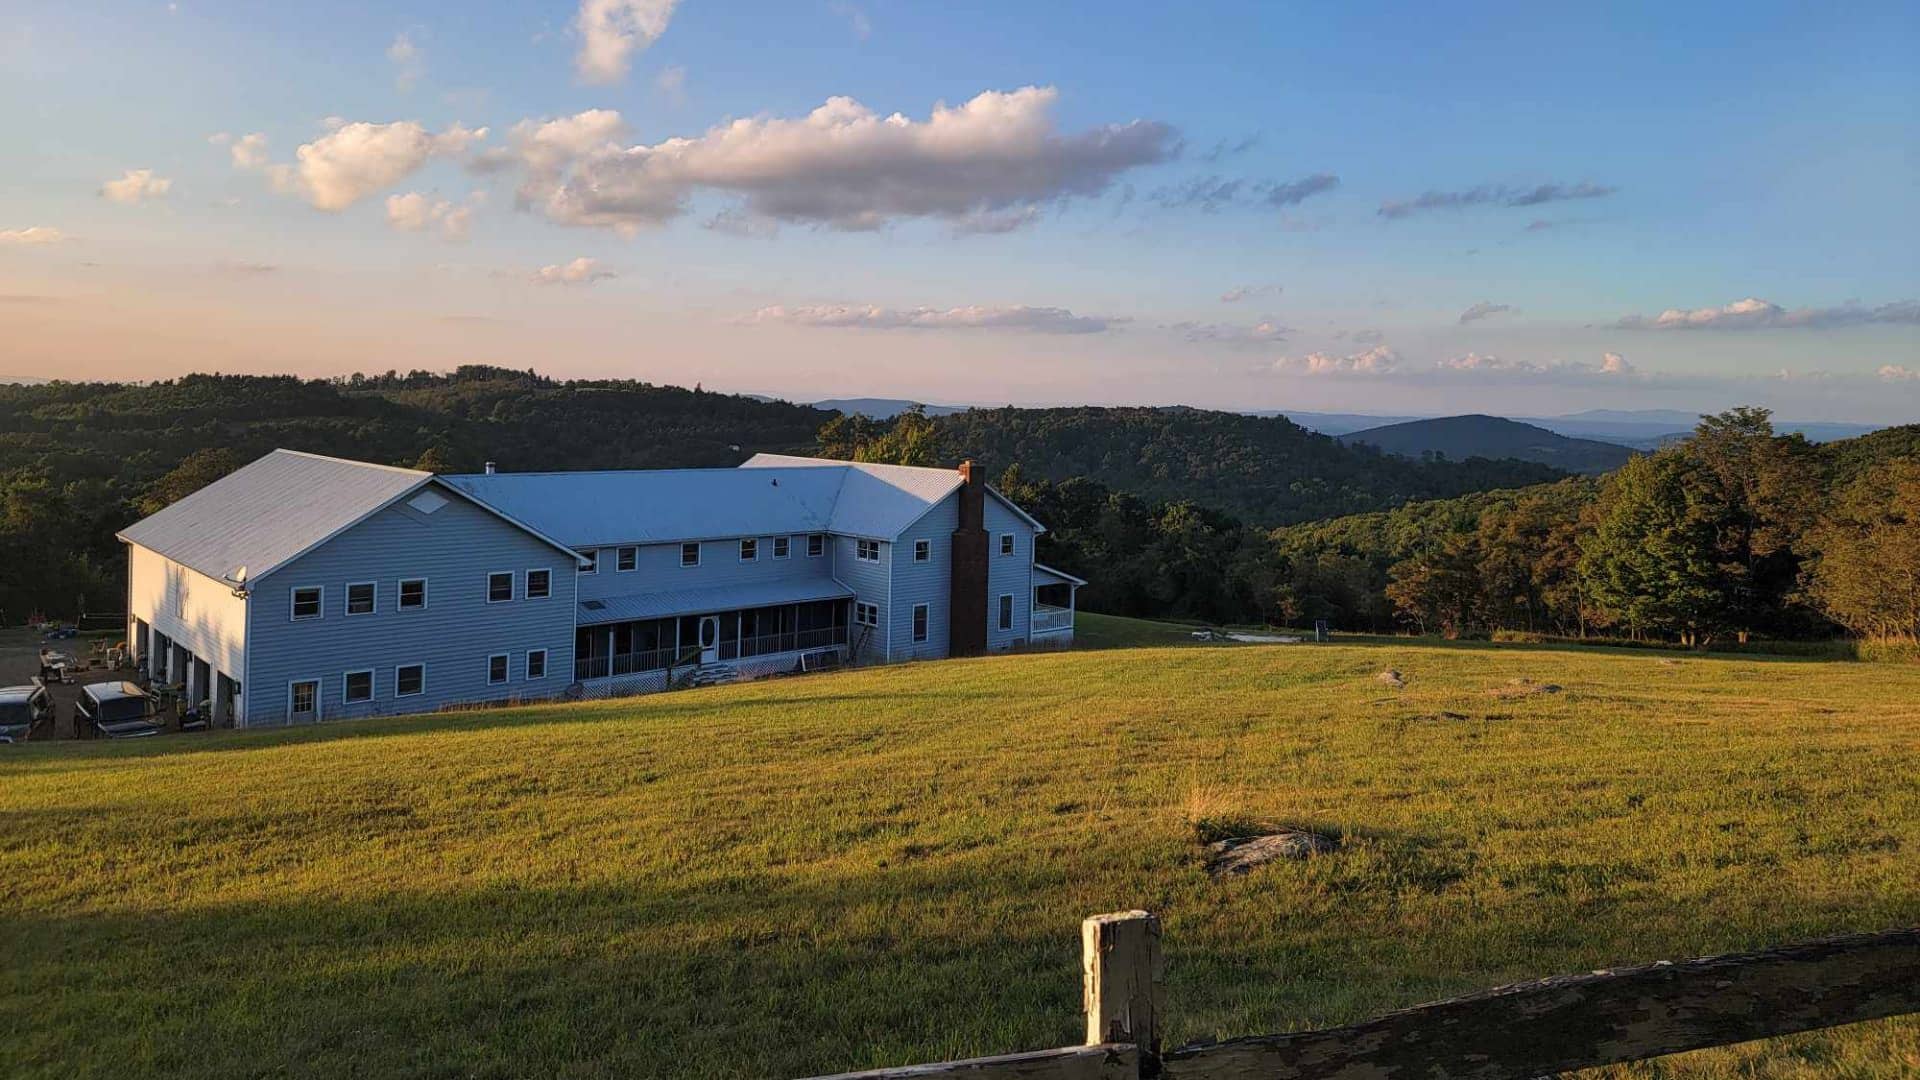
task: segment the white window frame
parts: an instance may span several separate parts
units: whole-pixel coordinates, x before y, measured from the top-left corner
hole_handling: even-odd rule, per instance
[[[486,602],[490,604],[512,603],[519,593],[517,575],[513,570],[495,570],[488,573],[487,581]],[[495,599],[493,595],[493,587],[494,579],[505,575],[508,579],[508,596],[504,599]]]
[[[547,677],[549,650],[543,649],[531,649],[527,651],[523,670],[524,681],[541,681]],[[541,658],[540,672],[538,676],[532,674],[532,658],[537,655]]]
[[[324,618],[324,586],[316,585],[296,585],[289,589],[289,621],[316,621]],[[303,616],[298,614],[298,598],[300,593],[310,591],[318,594],[317,609],[314,614]]]
[[[913,561],[918,563],[931,561],[931,539],[919,539],[914,542],[914,550]]]
[[[324,718],[324,712],[322,707],[324,690],[324,680],[318,677],[302,677],[289,680],[287,692],[287,718],[289,722],[298,711],[294,706],[294,698],[295,688],[301,684],[310,683],[314,685],[313,707],[311,711],[317,719]]]
[[[912,610],[911,635],[913,643],[923,643],[930,640],[931,626],[931,605],[927,603],[914,604]]]
[[[856,601],[854,615],[856,625],[872,627],[877,627],[879,622],[879,605],[862,601]]]
[[[807,557],[812,558],[823,557],[827,552],[826,534],[807,534]]]
[[[636,572],[638,568],[638,545],[627,545],[616,548],[616,573]]]
[[[781,536],[772,538],[772,558],[778,560],[788,559],[790,555],[790,537]]]
[[[1014,594],[1008,593],[999,595],[996,611],[996,625],[998,630],[1004,632],[1011,632],[1015,626]]]
[[[552,597],[552,573],[550,568],[530,568],[525,571],[523,591],[523,599],[530,600],[544,600]],[[537,596],[533,594],[532,583],[535,575],[544,575],[545,585],[544,591]]]
[[[397,664],[394,669],[394,697],[403,698],[425,695],[427,686],[427,664],[417,661],[408,663]],[[409,668],[418,668],[420,672],[420,682],[418,690],[411,692],[401,692],[400,671]]]
[[[692,542],[682,542],[680,553],[680,567],[685,568],[696,568],[701,565],[703,556],[703,544],[697,540]],[[690,548],[693,558],[692,562],[687,561]]]
[[[880,541],[871,539],[856,539],[856,561],[876,563],[880,562]],[[871,555],[866,554],[870,549]]]
[[[578,573],[584,575],[596,575],[599,571],[599,548],[588,548],[578,553],[587,560],[587,565],[578,569]]]
[[[490,654],[486,661],[486,668],[487,686],[505,685],[511,681],[511,653],[501,653],[499,654]],[[502,677],[497,680],[492,677],[493,663],[496,659],[503,662],[504,672]]]
[[[342,705],[363,704],[369,703],[375,700],[377,685],[376,677],[374,669],[354,669],[342,673]],[[350,697],[350,682],[353,677],[359,675],[365,675],[368,680],[368,693],[366,697],[358,699]]]
[[[430,594],[429,579],[425,577],[398,579],[395,593],[396,611],[402,612],[426,610],[430,602]],[[405,586],[417,582],[421,587],[421,602],[416,606],[409,606],[404,603]]]
[[[758,561],[758,538],[749,537],[739,539],[739,561],[744,563]]]
[[[357,617],[377,614],[378,608],[378,589],[377,582],[372,581],[348,582],[345,587],[345,598],[343,606],[343,615],[347,617]],[[373,590],[372,601],[367,610],[362,612],[354,612],[353,606],[352,590],[363,586]]]
[[[1001,533],[999,539],[1000,544],[999,553],[1003,557],[1017,555],[1017,546],[1015,534],[1011,532]]]

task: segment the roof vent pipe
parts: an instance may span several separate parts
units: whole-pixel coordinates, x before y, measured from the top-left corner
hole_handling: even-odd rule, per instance
[[[484,471],[486,475],[492,475],[496,474],[496,463],[493,461],[487,461],[484,465]]]

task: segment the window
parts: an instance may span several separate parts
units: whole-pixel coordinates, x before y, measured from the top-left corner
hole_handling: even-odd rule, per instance
[[[914,605],[912,612],[912,640],[917,643],[929,641],[930,617],[930,605],[923,603]]]
[[[540,650],[531,650],[527,653],[526,664],[526,677],[529,681],[542,679],[546,676],[547,650]]]
[[[507,654],[496,654],[489,657],[488,662],[488,684],[501,684],[508,681],[509,673],[509,658]]]
[[[512,601],[514,595],[514,574],[510,572],[489,573],[487,603],[496,603]]]
[[[427,605],[427,579],[407,579],[399,581],[398,590],[398,609],[403,610],[424,609]]]
[[[742,562],[757,560],[757,539],[748,538],[739,541],[739,557]]]
[[[319,683],[316,679],[293,682],[290,687],[289,700],[290,712],[295,715],[311,715],[315,713],[319,694]]]
[[[787,559],[790,554],[790,539],[784,536],[773,538],[772,557],[776,559]]]
[[[617,549],[616,562],[616,572],[631,572],[637,568],[637,546],[625,546]]]
[[[914,542],[914,562],[929,562],[931,557],[931,539],[921,539]]]
[[[598,549],[588,549],[580,553],[586,562],[580,568],[578,573],[589,575],[598,573]]]
[[[398,666],[395,671],[395,697],[417,696],[424,693],[424,665],[417,663]]]
[[[1000,535],[1000,554],[1003,556],[1009,556],[1014,555],[1016,551],[1015,536],[1011,533],[1004,533]]]
[[[862,539],[856,542],[856,559],[861,561],[878,562],[880,558],[880,545],[878,541]]]
[[[347,586],[345,612],[348,616],[373,614],[376,609],[376,585],[372,583],[352,583]]]
[[[697,542],[690,542],[681,544],[681,553],[680,564],[684,567],[698,567],[701,562],[701,544]]]
[[[824,534],[810,534],[807,538],[807,557],[820,557],[825,554],[826,538]]]
[[[1011,631],[1014,627],[1014,597],[1010,594],[1002,594],[998,601],[998,628],[1003,631]]]
[[[854,615],[856,624],[872,627],[878,627],[878,605],[862,602],[856,602]]]
[[[292,590],[291,599],[291,619],[297,620],[317,619],[323,617],[322,587],[297,587]]]
[[[370,702],[373,698],[373,672],[369,670],[346,672],[343,679],[344,693],[344,702],[348,704]]]
[[[527,599],[543,599],[551,596],[551,571],[547,569],[531,569],[526,572],[525,595]]]

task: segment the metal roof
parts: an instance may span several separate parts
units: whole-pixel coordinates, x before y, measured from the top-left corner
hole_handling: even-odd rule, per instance
[[[583,626],[686,615],[711,613],[851,597],[854,591],[829,576],[814,577],[699,589],[669,590],[587,600],[579,603],[578,625]]]
[[[1044,585],[1057,584],[1068,584],[1076,586],[1084,586],[1088,584],[1086,580],[1035,562],[1032,566],[1035,583]]]
[[[151,550],[214,579],[231,581],[244,567],[246,580],[256,580],[433,478],[431,473],[359,462],[282,449],[274,451],[119,532],[119,538]]]
[[[737,468],[473,474],[447,476],[440,479],[508,516],[580,548],[820,532],[892,540],[960,485],[958,471],[851,463],[833,460],[760,454]]]

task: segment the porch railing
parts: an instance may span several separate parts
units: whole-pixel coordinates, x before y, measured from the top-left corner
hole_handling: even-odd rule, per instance
[[[1035,605],[1032,614],[1032,631],[1038,633],[1072,628],[1074,624],[1074,613],[1072,609],[1040,605]]]
[[[718,642],[715,648],[719,659],[727,660],[848,644],[847,627],[842,626],[807,630],[755,635]],[[662,670],[687,662],[686,657],[669,648],[576,658],[575,677],[576,681],[629,675]],[[691,647],[689,651],[697,660],[699,650]]]

